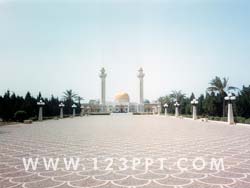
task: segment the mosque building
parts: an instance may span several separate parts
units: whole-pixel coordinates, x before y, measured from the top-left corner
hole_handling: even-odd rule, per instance
[[[139,102],[131,102],[130,99],[129,94],[125,92],[120,92],[116,93],[114,97],[114,101],[110,102],[106,101],[106,80],[107,74],[104,68],[102,68],[99,76],[101,79],[101,93],[100,102],[98,101],[93,102],[89,103],[91,110],[95,112],[100,112],[121,113],[157,113],[158,107],[157,109],[158,103],[145,103],[144,100],[144,85],[143,79],[145,75],[142,68],[141,68],[137,71],[139,72],[137,76],[139,79],[139,86],[140,90],[139,95]]]
[[[130,102],[130,98],[128,94],[129,93],[124,92],[120,92],[116,94],[114,98],[114,102],[111,102],[107,103],[108,109],[109,112],[118,113],[126,113],[133,112],[131,113],[137,112],[137,107],[138,105],[139,104]]]

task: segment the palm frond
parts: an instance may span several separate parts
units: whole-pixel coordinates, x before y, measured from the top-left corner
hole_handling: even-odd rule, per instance
[[[209,87],[207,89],[208,92],[215,92],[219,91],[217,87],[213,86]]]
[[[228,84],[229,78],[224,78],[226,77],[223,78],[222,87],[225,89],[226,88]]]
[[[239,90],[239,88],[233,86],[229,86],[227,90],[229,91],[230,90]]]

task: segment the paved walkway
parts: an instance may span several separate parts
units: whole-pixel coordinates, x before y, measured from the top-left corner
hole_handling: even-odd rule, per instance
[[[110,116],[91,116],[87,117],[39,122],[29,125],[15,125],[0,127],[0,188],[10,187],[37,188],[55,187],[59,188],[78,187],[119,188],[124,187],[165,188],[250,188],[250,127],[238,126],[231,126],[222,124],[210,123],[181,119],[177,119],[172,117],[119,115]],[[56,171],[45,169],[42,159],[52,157],[62,159],[72,157],[81,157],[80,164],[81,168],[66,170],[64,161],[60,160]],[[25,171],[22,158],[39,157],[38,169]],[[211,158],[223,158],[225,170],[211,170],[209,164]],[[195,170],[192,165],[192,161],[198,157],[202,157],[208,162],[203,170]],[[188,167],[187,171],[182,171],[176,163],[181,158],[186,158],[190,160],[181,163],[183,167]],[[145,158],[151,158],[155,160],[153,164],[149,166],[149,170],[145,172]],[[122,170],[122,158],[129,160],[130,169]],[[141,163],[137,165],[136,169],[132,169],[132,162],[133,158],[141,158]],[[160,169],[159,158],[165,158],[164,169]],[[99,170],[94,170],[93,157],[96,158]],[[112,170],[106,169],[113,158]]]

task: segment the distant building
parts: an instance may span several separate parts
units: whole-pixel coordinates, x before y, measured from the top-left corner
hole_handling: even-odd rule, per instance
[[[123,113],[133,113],[138,112],[142,113],[146,112],[151,113],[155,113],[157,110],[158,103],[151,103],[147,100],[144,101],[144,83],[143,79],[145,75],[142,68],[139,69],[137,77],[139,78],[140,87],[139,90],[139,99],[140,99],[138,103],[134,102],[131,102],[128,93],[124,92],[120,92],[115,95],[114,97],[114,101],[108,102],[110,101],[106,101],[106,79],[107,75],[106,71],[103,67],[100,71],[99,76],[101,79],[101,94],[100,101],[98,100],[90,100],[89,103],[86,108],[90,109],[91,112],[102,112]],[[84,104],[84,109],[86,105],[87,104]]]

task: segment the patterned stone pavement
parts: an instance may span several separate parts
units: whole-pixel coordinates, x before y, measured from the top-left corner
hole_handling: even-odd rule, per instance
[[[15,125],[0,127],[0,188],[38,188],[55,187],[60,188],[83,187],[110,188],[140,187],[148,188],[250,188],[250,127],[244,126],[231,126],[220,123],[210,123],[160,116],[136,116],[121,114],[122,115],[78,117],[73,119],[53,120],[35,123],[31,125]],[[60,159],[56,172],[52,169],[46,170],[42,158],[51,158],[49,157],[62,159],[71,157],[80,158],[78,169],[66,170],[64,161]],[[225,170],[211,170],[209,164],[211,158],[223,158]],[[30,169],[26,171],[23,164],[23,158],[39,159],[37,170]],[[195,170],[191,162],[197,157],[203,157],[208,164],[201,170]],[[158,159],[165,158],[164,169],[161,169],[157,160],[145,170],[145,162],[146,158]],[[181,165],[188,168],[185,172],[176,165],[179,158],[189,158]],[[121,158],[128,159],[129,169],[121,169],[122,163]],[[133,170],[132,163],[132,158],[139,158],[141,163]],[[110,163],[108,159],[113,160],[112,169],[107,169]],[[96,158],[98,169],[94,169],[94,158]]]

